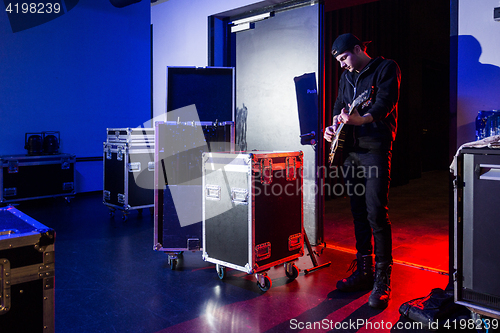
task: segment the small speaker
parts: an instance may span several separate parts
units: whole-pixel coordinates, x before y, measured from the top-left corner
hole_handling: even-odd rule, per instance
[[[43,142],[43,150],[45,154],[58,154],[59,152],[59,139],[54,135],[48,135],[44,137]]]
[[[43,152],[42,140],[42,136],[37,134],[33,134],[35,135],[30,135],[29,138],[25,139],[25,147],[28,151],[28,155],[33,156],[37,155],[41,155]]]

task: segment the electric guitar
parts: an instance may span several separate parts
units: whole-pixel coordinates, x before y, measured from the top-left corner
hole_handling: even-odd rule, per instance
[[[329,163],[331,168],[333,165],[335,154],[338,148],[342,148],[342,142],[344,141],[343,136],[342,130],[345,123],[341,123],[337,126],[337,130],[332,141],[330,150],[329,159]],[[354,100],[351,104],[349,108],[348,114],[350,115],[353,111],[355,109],[361,104],[365,103],[365,107],[370,101],[371,97],[371,91],[367,89]]]

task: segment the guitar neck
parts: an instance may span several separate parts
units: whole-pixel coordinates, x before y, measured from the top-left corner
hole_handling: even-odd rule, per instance
[[[343,128],[345,124],[344,123],[340,123],[337,128],[337,129],[335,137],[337,140],[340,136],[340,132],[341,133]]]
[[[350,116],[355,108],[356,108],[357,104],[352,105],[349,109],[348,115],[349,114]]]
[[[359,104],[359,103],[358,99],[353,102],[353,103],[349,108],[348,114],[351,115],[353,111]],[[337,128],[336,137],[338,138],[342,130],[344,125],[345,125],[344,123],[340,123]]]

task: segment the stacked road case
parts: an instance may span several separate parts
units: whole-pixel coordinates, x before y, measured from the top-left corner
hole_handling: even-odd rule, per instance
[[[21,212],[11,206],[0,209],[0,331],[5,333],[14,332],[49,332],[54,333],[54,283],[55,277],[54,250],[55,232]]]
[[[69,201],[75,194],[75,163],[76,159],[75,155],[67,154],[57,154],[53,155],[42,155],[38,156],[18,155],[0,156],[0,163],[2,170],[0,173],[0,202],[5,203],[34,199],[63,196]]]
[[[266,292],[271,286],[271,281],[265,272],[271,267],[284,264],[287,276],[292,279],[297,278],[299,272],[293,261],[303,255],[304,237],[302,199],[302,184],[303,156],[302,152],[274,152],[254,151],[235,153],[203,153],[203,260],[216,264],[217,273],[222,280],[226,266],[250,274],[255,273],[259,288]]]
[[[498,194],[500,190],[500,151],[498,143],[482,148],[464,147],[459,150],[455,158],[454,171],[456,178],[454,182],[454,270],[453,276],[455,297],[455,303],[468,307],[472,312],[476,320],[482,316],[500,319],[500,268],[498,264],[500,260],[500,245],[498,241],[500,234],[498,226],[498,222],[500,211],[500,198]],[[481,145],[476,141],[477,146]]]
[[[139,210],[141,213],[143,208],[148,208],[152,209],[154,206],[154,128],[107,128],[107,141],[103,143],[104,166],[103,181],[104,185],[103,196],[103,203],[110,209],[110,213],[114,214],[115,210],[121,210],[123,219],[127,219],[128,213],[132,210]]]

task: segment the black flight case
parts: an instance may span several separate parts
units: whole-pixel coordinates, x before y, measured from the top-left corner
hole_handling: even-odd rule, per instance
[[[250,151],[237,153],[203,153],[203,260],[216,264],[216,270],[221,280],[225,275],[225,267],[256,275],[258,287],[263,291],[267,291],[271,286],[271,281],[266,272],[272,267],[284,264],[287,277],[294,280],[299,274],[299,270],[293,262],[303,255],[304,236],[303,221],[303,199],[302,190],[303,152]]]
[[[202,242],[202,192],[201,181],[202,165],[202,153],[210,151],[234,151],[234,122],[230,121],[222,122],[184,122],[168,121],[156,123],[155,168],[154,239],[154,250],[165,252],[168,256],[169,265],[172,269],[176,267],[179,255],[186,251],[200,251]]]
[[[74,154],[60,154],[32,156],[28,155],[12,155],[0,157],[0,164],[2,167],[2,172],[0,172],[0,202],[5,203],[15,202],[34,199],[64,196],[68,202],[75,194],[75,166],[76,158]]]
[[[54,251],[55,231],[42,224],[11,206],[0,208],[0,331],[4,333],[33,332],[53,333],[55,320],[54,313],[54,306],[55,302],[54,293],[55,267]]]
[[[110,210],[112,216],[116,210],[121,211],[123,220],[127,219],[128,215],[131,210],[137,210],[140,214],[144,208],[149,208],[152,212],[154,205],[154,128],[107,128],[107,141],[103,143],[103,202]]]

